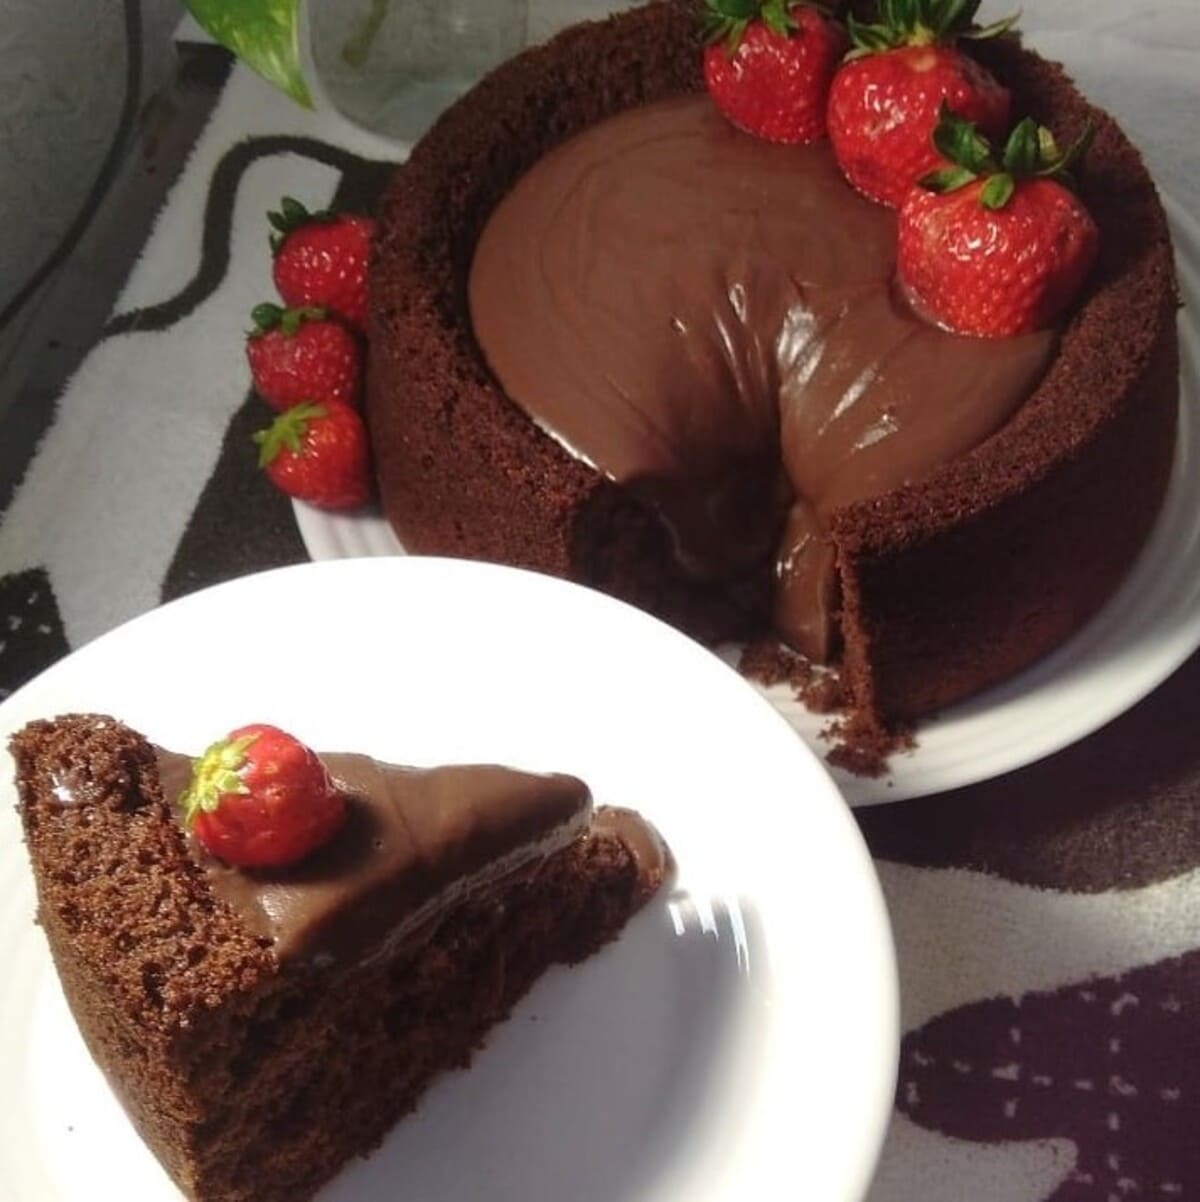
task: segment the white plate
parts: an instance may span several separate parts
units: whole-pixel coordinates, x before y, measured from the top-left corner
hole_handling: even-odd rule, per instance
[[[1200,226],[1168,197],[1166,203],[1176,250],[1184,308],[1180,319],[1181,411],[1175,466],[1164,508],[1150,540],[1122,588],[1082,632],[1026,672],[919,725],[915,750],[893,757],[888,777],[868,779],[833,769],[833,775],[851,806],[875,804],[942,792],[996,776],[1046,756],[1086,736],[1137,702],[1170,675],[1200,644],[1200,230]],[[297,503],[294,509],[302,538],[313,560],[405,553],[386,521],[379,514],[336,515]],[[829,720],[808,712],[785,685],[761,690],[819,756],[825,756],[830,744],[821,736]]]
[[[504,1202],[704,1202],[778,1196],[780,1180],[795,1180],[800,1194],[827,1202],[858,1202],[866,1189],[891,1107],[898,1032],[895,966],[885,911],[871,862],[847,807],[817,760],[736,674],[672,628],[598,593],[530,573],[454,560],[389,558],[306,565],[238,580],[162,607],[78,651],[0,705],[0,744],[29,719],[72,711],[111,712],[170,748],[198,752],[213,736],[249,720],[277,722],[319,748],[359,750],[414,764],[486,760],[579,773],[601,801],[636,806],[659,825],[679,860],[678,885],[636,917],[620,940],[580,967],[552,970],[493,1037],[470,1071],[444,1077],[375,1156],[350,1168],[321,1195],[323,1201]],[[19,836],[7,753],[0,756],[0,1201],[85,1202],[119,1194],[129,1202],[167,1202],[177,1195],[126,1122],[74,1030],[33,913],[32,886]]]

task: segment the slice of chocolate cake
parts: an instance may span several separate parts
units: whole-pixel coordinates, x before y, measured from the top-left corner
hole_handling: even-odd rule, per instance
[[[486,1035],[550,964],[578,962],[611,939],[666,879],[671,859],[655,831],[630,811],[593,808],[587,785],[570,776],[529,774],[490,765],[419,770],[385,765],[360,754],[321,757],[338,802],[338,821],[299,861],[283,867],[236,868],[207,852],[179,801],[196,788],[192,761],[159,749],[109,716],[72,715],[29,724],[11,739],[22,820],[37,887],[38,908],[64,991],[87,1044],[143,1138],[184,1193],[196,1202],[303,1202],[350,1158],[371,1151],[442,1070],[465,1066]],[[222,790],[246,793],[219,759],[206,758]]]

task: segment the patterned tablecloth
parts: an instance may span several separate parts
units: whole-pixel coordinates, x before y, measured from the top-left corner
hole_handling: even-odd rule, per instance
[[[870,1202],[1112,1202],[1200,1199],[1200,656],[1195,656],[1149,698],[1099,732],[1048,760],[974,787],[858,813],[885,888],[898,945],[904,1032],[895,1115]],[[0,698],[69,650],[163,601],[220,580],[307,558],[289,504],[258,478],[246,448],[266,413],[248,391],[240,348],[250,308],[269,294],[269,261],[263,214],[284,194],[350,208],[369,208],[400,151],[328,115],[301,112],[212,47],[184,45],[176,85],[147,109],[135,159],[118,178],[57,284],[55,329],[40,334],[0,443]],[[1089,93],[1116,114],[1145,152],[1158,181],[1194,216],[1200,215],[1200,152],[1192,131],[1200,102],[1200,7],[1195,0],[1032,0],[1022,22],[1032,45],[1066,62]]]

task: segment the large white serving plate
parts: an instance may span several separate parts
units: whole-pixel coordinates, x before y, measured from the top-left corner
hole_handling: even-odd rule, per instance
[[[678,858],[678,879],[609,947],[578,968],[553,970],[494,1035],[471,1069],[444,1077],[376,1155],[351,1167],[322,1193],[323,1202],[564,1202],[710,1202],[777,1196],[786,1182],[820,1202],[858,1202],[867,1188],[892,1101],[898,1028],[895,966],[886,915],[871,862],[845,803],[818,761],[753,689],[709,653],[665,625],[601,594],[538,575],[469,562],[395,557],[310,564],[239,580],[162,607],[81,649],[0,705],[0,742],[30,719],[79,710],[113,714],[167,747],[195,753],[228,729],[255,719],[282,725],[318,748],[356,750],[408,764],[489,761],[576,773],[590,782],[598,802],[635,806],[657,823]],[[2,1202],[86,1202],[117,1195],[129,1202],[174,1202],[178,1195],[133,1132],[86,1052],[67,1010],[34,911],[33,887],[20,838],[8,755],[0,759],[0,1188]]]
[[[941,792],[996,776],[1044,757],[1092,733],[1152,691],[1200,645],[1200,226],[1169,197],[1166,204],[1176,250],[1184,306],[1180,316],[1181,392],[1179,436],[1170,490],[1150,541],[1121,589],[1080,634],[1018,677],[921,723],[914,751],[893,757],[889,774],[876,779],[832,771],[851,806],[874,804]],[[314,559],[405,554],[390,527],[378,513],[335,514],[296,503],[296,518],[307,550]],[[809,713],[785,685],[761,690],[818,756],[828,753],[828,719]]]

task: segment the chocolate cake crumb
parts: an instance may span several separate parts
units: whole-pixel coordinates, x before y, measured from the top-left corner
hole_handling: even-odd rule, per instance
[[[851,715],[830,723],[821,733],[822,738],[834,743],[826,758],[830,764],[856,776],[878,778],[888,774],[891,756],[915,747],[914,732],[909,728],[887,729],[859,715]]]
[[[738,660],[738,669],[741,674],[765,687],[787,685],[810,712],[821,714],[832,713],[845,707],[847,699],[840,673],[836,666],[816,664],[799,654],[775,637],[767,635],[744,644]]]
[[[911,727],[886,728],[867,715],[845,711],[846,699],[838,670],[812,664],[772,636],[747,642],[740,655],[737,668],[747,678],[765,687],[787,685],[810,712],[821,714],[842,714],[823,729],[820,737],[833,744],[825,759],[833,765],[857,776],[878,777],[888,773],[890,756],[916,745]]]

